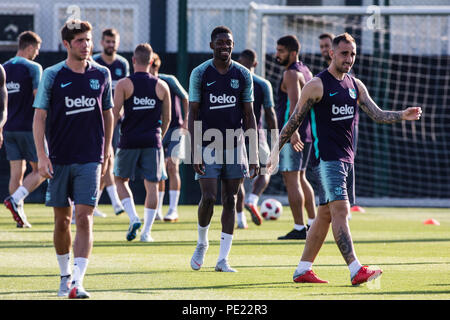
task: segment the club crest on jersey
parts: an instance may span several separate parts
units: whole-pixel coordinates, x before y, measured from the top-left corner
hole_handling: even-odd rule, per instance
[[[115,71],[115,75],[119,77],[122,76],[122,69],[118,68],[116,68]]]
[[[237,79],[231,79],[230,86],[234,89],[238,89],[239,87],[239,80]]]
[[[353,88],[349,88],[349,94],[351,98],[356,99],[356,90]]]
[[[98,79],[90,79],[90,87],[94,90],[98,90],[100,88],[100,84]]]

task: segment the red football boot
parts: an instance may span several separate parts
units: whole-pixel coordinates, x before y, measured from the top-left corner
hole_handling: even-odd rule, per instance
[[[297,283],[328,283],[328,281],[320,279],[312,270],[309,270],[304,273],[300,274],[297,273],[297,271],[295,272],[293,277],[293,281]]]
[[[382,271],[381,269],[377,269],[373,270],[369,269],[368,266],[362,266],[354,277],[351,278],[352,285],[357,285],[373,280],[377,278],[382,275]]]

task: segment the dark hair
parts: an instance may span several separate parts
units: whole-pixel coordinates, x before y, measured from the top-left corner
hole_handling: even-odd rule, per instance
[[[120,36],[118,31],[116,29],[112,28],[107,28],[102,31],[102,39],[105,39],[103,38],[107,36],[110,37],[116,37]]]
[[[149,43],[142,43],[138,45],[137,45],[134,51],[134,57],[137,64],[142,65],[148,65],[152,59],[153,50]]]
[[[327,33],[324,33],[320,34],[318,38],[321,40],[327,38],[329,38],[332,42],[335,36],[334,34],[326,32]]]
[[[356,44],[356,43],[355,39],[348,33],[346,32],[344,33],[339,35],[334,38],[332,42],[332,47],[336,48],[342,40],[343,41],[347,43],[351,43],[352,42]]]
[[[42,42],[41,37],[40,39],[39,35],[32,31],[25,31],[21,33],[20,33],[18,37],[18,47],[21,51],[22,50],[28,47],[29,45],[36,46]]]
[[[78,33],[79,34],[92,30],[92,25],[87,21],[83,21],[76,19],[78,20],[68,20],[64,25],[61,30],[61,36],[63,41],[65,40],[69,42],[70,43]]]
[[[300,43],[296,36],[294,35],[287,35],[278,39],[277,44],[285,47],[289,50],[287,51],[294,51],[298,53],[300,50]]]
[[[153,55],[153,60],[152,67],[158,70],[159,70],[159,69],[161,65],[161,60],[158,54],[154,52]]]
[[[240,56],[248,60],[253,63],[257,60],[257,56],[256,52],[252,49],[246,49],[241,52]]]
[[[231,29],[225,26],[218,26],[214,28],[211,34],[211,42],[213,42],[218,34],[225,33],[230,33],[228,34],[232,35],[232,33]]]

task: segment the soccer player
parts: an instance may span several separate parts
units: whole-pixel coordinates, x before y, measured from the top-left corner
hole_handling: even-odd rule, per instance
[[[321,54],[325,61],[324,68],[328,68],[331,63],[331,58],[329,52],[331,48],[333,39],[335,35],[331,33],[324,33],[319,36],[319,42]],[[356,156],[358,136],[359,132],[359,114],[355,114],[354,127],[355,125],[354,132],[354,138],[353,142],[354,154]],[[355,170],[353,170],[351,180],[354,185],[355,182]],[[349,74],[354,77],[356,76],[351,68]],[[351,219],[352,216],[351,211],[348,216],[348,219]],[[356,206],[352,205],[352,209]],[[355,200],[356,202],[356,197]]]
[[[251,74],[248,69],[231,59],[234,44],[232,32],[227,26],[217,26],[211,33],[210,47],[213,52],[213,58],[202,63],[193,70],[190,77],[188,126],[191,138],[191,150],[194,156],[193,167],[200,185],[202,197],[199,204],[198,215],[198,238],[197,245],[191,260],[191,266],[193,270],[199,270],[203,264],[205,255],[209,245],[208,234],[217,194],[217,181],[221,180],[221,199],[223,208],[221,218],[222,228],[219,255],[215,270],[221,272],[237,272],[228,264],[228,256],[231,249],[235,220],[236,200],[237,194],[244,177],[248,176],[247,161],[243,139],[242,126],[249,132],[250,148],[250,164],[249,168],[253,178],[258,174],[259,166],[256,124],[252,103],[253,99],[253,86]],[[198,159],[199,150],[206,158]],[[209,144],[210,135],[215,140]],[[198,136],[202,136],[202,143],[198,141]]]
[[[32,126],[34,111],[32,105],[42,74],[42,69],[41,65],[33,61],[40,51],[41,39],[37,34],[31,31],[23,31],[18,38],[18,49],[16,56],[7,61],[4,65],[8,92],[8,118],[4,128],[4,141],[6,154],[10,164],[9,196],[4,200],[5,206],[10,210],[18,228],[30,228],[31,224],[27,220],[23,206],[24,199],[42,183],[45,179],[39,175],[37,164],[37,155],[33,139]],[[27,162],[30,164],[32,171],[24,178]]]
[[[356,53],[356,44],[354,38],[347,33],[334,37],[330,52],[331,62],[330,66],[307,83],[303,89],[300,99],[295,108],[294,112],[280,133],[279,147],[272,149],[270,169],[277,160],[277,153],[289,139],[310,111],[313,125],[314,149],[314,158],[318,163],[316,169],[320,180],[319,205],[317,217],[309,232],[301,259],[294,273],[293,280],[297,282],[323,283],[328,281],[319,279],[312,270],[312,265],[323,243],[331,225],[335,241],[350,271],[351,284],[355,285],[369,281],[381,275],[382,269],[373,270],[361,265],[356,255],[347,219],[354,196],[353,186],[349,181],[354,159],[353,144],[354,124],[355,114],[359,112],[358,105],[364,111],[375,121],[379,123],[392,123],[404,120],[419,120],[422,112],[421,107],[410,107],[400,111],[384,111],[377,106],[370,96],[366,87],[360,80],[348,74],[355,61]]]
[[[260,168],[264,168],[269,159],[270,153],[270,149],[267,142],[267,137],[263,128],[263,123],[262,112],[264,107],[264,117],[268,129],[273,130],[277,130],[277,122],[274,110],[274,103],[271,83],[258,75],[254,74],[254,69],[257,65],[257,59],[256,52],[251,49],[245,49],[239,56],[238,62],[251,71],[254,90],[254,100],[253,104],[254,112],[258,129],[258,137],[260,161]],[[252,190],[244,203],[245,193],[244,183],[242,184],[238,193],[236,209],[237,213],[237,227],[243,229],[247,229],[248,227],[243,210],[244,206],[250,212],[252,220],[256,225],[260,225],[262,221],[260,215],[257,205],[259,198],[269,184],[270,176],[271,175],[261,172],[254,180],[252,184]]]
[[[93,245],[93,211],[98,202],[100,177],[105,172],[110,150],[113,118],[112,111],[111,76],[108,69],[88,61],[92,42],[92,26],[88,21],[68,20],[60,30],[63,44],[67,51],[67,59],[44,70],[34,103],[35,110],[33,126],[33,131],[38,159],[38,169],[41,176],[49,179],[46,195],[46,205],[53,207],[55,219],[54,244],[61,274],[61,280],[58,296],[69,296],[69,298],[89,298],[89,293],[83,288],[83,282]],[[70,267],[70,253],[72,245],[71,222],[72,210],[68,199],[72,199],[75,205],[76,223],[76,233],[73,245],[74,266],[72,274]],[[47,155],[44,145],[46,139],[48,143],[49,154]]]
[[[130,220],[130,224],[126,236],[127,241],[132,241],[141,226],[141,222],[135,208],[132,192],[129,186],[129,179],[135,179],[136,169],[140,169],[143,176],[146,193],[144,208],[144,227],[139,240],[150,243],[153,239],[150,234],[158,206],[158,185],[161,180],[166,179],[162,149],[162,139],[166,133],[170,122],[171,104],[169,87],[165,82],[150,74],[153,50],[147,42],[136,46],[132,59],[134,74],[118,81],[114,96],[114,119],[115,123],[120,119],[122,108],[124,112],[114,170],[115,179],[120,199]]]
[[[280,154],[279,170],[281,173],[287,190],[289,203],[294,220],[294,229],[285,235],[278,237],[279,240],[300,239],[306,239],[307,230],[313,222],[315,218],[315,200],[314,191],[311,186],[306,177],[306,170],[311,148],[311,128],[308,116],[298,130],[290,137],[290,141],[285,145]],[[299,98],[303,87],[312,77],[312,75],[308,67],[301,62],[298,57],[300,50],[300,44],[297,38],[293,34],[279,38],[277,42],[276,55],[277,62],[285,68],[278,90],[277,103],[276,109],[277,119],[280,129],[287,121],[292,113]],[[304,207],[306,207],[308,216],[308,222],[306,226],[304,225],[303,214]]]
[[[180,195],[181,183],[179,172],[179,162],[184,156],[184,135],[187,131],[187,118],[189,105],[188,94],[179,82],[175,76],[166,74],[158,73],[162,62],[158,54],[154,53],[154,58],[150,73],[156,77],[164,81],[168,84],[170,91],[172,108],[171,111],[171,119],[169,128],[163,140],[163,144],[165,159],[165,164],[169,180],[169,209],[167,213],[164,217],[164,221],[170,222],[174,222],[178,221],[179,217],[177,208]],[[161,180],[159,184],[159,191],[158,210],[155,220],[163,220],[161,211],[165,192],[165,181]],[[180,132],[179,140],[172,140],[172,133],[177,130],[182,130],[185,132]]]
[[[112,81],[112,90],[114,95],[115,86],[120,79],[129,76],[129,64],[127,59],[117,53],[120,43],[120,34],[115,28],[109,28],[102,31],[101,45],[103,48],[103,52],[92,55],[93,60],[101,65],[106,67],[110,70]],[[107,173],[102,177],[100,187],[100,198],[102,193],[105,188],[111,201],[115,214],[117,215],[121,214],[124,210],[118,195],[113,173],[114,161],[114,156],[117,146],[119,136],[120,120],[119,125],[115,126],[113,133],[112,147],[113,149],[108,165]],[[106,217],[107,216],[96,208],[94,212],[94,215]]]
[[[329,52],[331,48],[333,39],[335,35],[331,33],[323,33],[319,35],[319,42],[320,50],[322,57],[324,60],[324,68],[327,68],[331,63],[331,58]]]

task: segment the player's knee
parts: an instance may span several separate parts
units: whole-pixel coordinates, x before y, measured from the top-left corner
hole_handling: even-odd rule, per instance
[[[230,209],[230,210],[234,208],[236,204],[237,195],[225,195],[227,196],[223,196],[222,201],[223,207],[226,209]]]
[[[216,195],[212,193],[206,192],[202,195],[201,201],[203,205],[208,206],[213,206],[215,204],[216,200]]]
[[[55,218],[55,231],[61,233],[67,232],[70,228],[71,224],[71,217],[69,216],[60,216]]]

